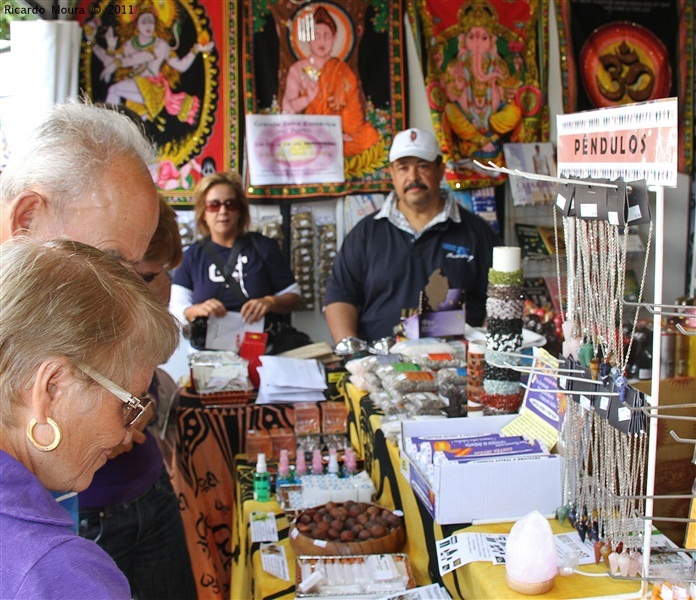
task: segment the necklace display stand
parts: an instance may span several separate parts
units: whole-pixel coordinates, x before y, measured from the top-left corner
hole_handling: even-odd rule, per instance
[[[694,519],[654,516],[655,499],[693,498],[681,495],[655,496],[655,474],[658,431],[658,419],[685,419],[694,421],[696,417],[682,417],[660,414],[660,410],[674,407],[660,405],[660,376],[662,317],[692,318],[681,306],[663,304],[664,224],[664,187],[676,187],[678,106],[676,97],[662,100],[558,116],[558,171],[562,178],[529,173],[474,161],[477,166],[483,169],[531,179],[558,183],[559,189],[582,186],[615,190],[621,185],[630,186],[633,181],[644,180],[655,195],[654,236],[654,271],[653,302],[626,302],[620,294],[618,311],[624,306],[636,308],[636,320],[641,307],[653,314],[652,372],[651,392],[644,405],[625,405],[629,411],[638,412],[647,420],[645,427],[648,431],[647,450],[643,456],[641,446],[624,446],[624,452],[632,456],[631,469],[644,467],[644,493],[634,494],[619,481],[618,493],[605,489],[623,507],[626,501],[638,501],[641,514],[623,516],[643,520],[642,577],[621,569],[621,575],[609,572],[611,577],[642,580],[641,597],[651,597],[648,581],[651,553],[653,521],[675,521],[693,523]],[[568,272],[568,312],[571,316],[587,307],[574,306],[576,286],[585,286],[578,295],[593,296],[585,292],[598,282],[586,278],[591,275],[608,278],[605,272],[587,272],[584,281],[573,281],[575,274]],[[572,255],[582,253],[582,248],[573,248],[571,242],[578,234],[572,222],[570,236],[566,236],[566,248],[572,260],[580,260]],[[600,310],[590,305],[584,319],[590,319]],[[681,334],[694,335],[696,331],[686,330],[680,323],[675,326]],[[696,440],[680,438],[671,430],[672,437],[677,441],[696,444]],[[588,239],[588,248],[596,248],[602,240]],[[614,471],[627,467],[615,458]],[[694,548],[679,548],[675,552],[696,552]],[[613,514],[604,527],[611,527],[615,519]],[[694,582],[694,572],[690,578],[683,578],[683,582]],[[609,303],[601,307],[611,315]],[[584,441],[589,447],[593,443],[589,439]],[[636,455],[643,464],[636,465]],[[632,436],[625,436],[624,445]],[[581,220],[582,216],[567,221]]]

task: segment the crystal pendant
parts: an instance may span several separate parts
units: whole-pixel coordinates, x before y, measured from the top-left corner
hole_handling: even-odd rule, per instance
[[[556,510],[556,518],[562,526],[565,522],[568,515],[568,508],[564,505],[560,505]]]
[[[623,552],[619,557],[618,561],[618,565],[619,571],[622,577],[627,577],[629,572],[630,558],[628,552]]]
[[[615,551],[610,553],[608,558],[609,562],[609,568],[611,573],[615,575],[619,573],[619,559],[620,555]]]
[[[628,571],[628,575],[631,577],[636,577],[641,569],[642,558],[642,554],[638,551],[634,551],[630,553],[630,559]]]
[[[600,560],[602,559],[601,550],[604,545],[604,542],[600,541],[596,541],[593,546],[594,550],[595,560],[595,564],[599,564]]]

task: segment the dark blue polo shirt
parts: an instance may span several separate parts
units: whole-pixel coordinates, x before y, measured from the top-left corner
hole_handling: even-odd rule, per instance
[[[417,308],[420,294],[434,271],[439,268],[448,280],[450,288],[466,289],[466,321],[473,326],[479,326],[484,322],[488,280],[488,272],[492,264],[493,247],[501,243],[489,225],[479,217],[459,207],[462,222],[456,223],[449,219],[430,228],[417,239],[412,235],[397,228],[385,218],[375,219],[378,213],[364,218],[348,234],[335,260],[327,283],[324,305],[336,302],[346,302],[359,308],[358,337],[369,341],[392,334],[394,326],[400,322],[402,308]]]

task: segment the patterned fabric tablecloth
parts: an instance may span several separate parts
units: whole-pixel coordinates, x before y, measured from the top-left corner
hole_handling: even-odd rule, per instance
[[[232,533],[232,521],[235,509],[234,457],[245,451],[246,432],[250,429],[269,428],[274,426],[294,428],[294,410],[292,405],[220,405],[203,407],[193,394],[183,392],[177,414],[176,452],[172,472],[172,483],[177,494],[184,524],[194,576],[200,599],[230,598],[231,565],[233,560]]]

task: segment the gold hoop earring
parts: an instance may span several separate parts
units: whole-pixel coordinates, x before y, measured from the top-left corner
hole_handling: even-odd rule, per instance
[[[33,419],[29,422],[26,433],[29,440],[36,449],[43,452],[49,452],[55,449],[60,443],[62,435],[59,425],[52,419],[47,417],[47,421],[53,430],[55,435],[55,439],[51,444],[44,446],[38,443],[34,436],[33,430],[37,423],[36,419]]]

